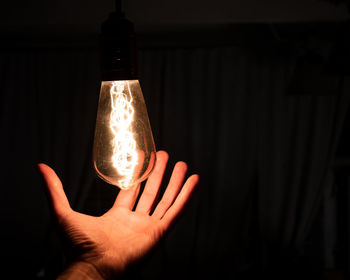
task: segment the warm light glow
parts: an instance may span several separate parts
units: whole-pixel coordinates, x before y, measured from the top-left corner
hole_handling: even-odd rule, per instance
[[[110,127],[113,134],[113,151],[112,158],[113,166],[124,178],[119,180],[118,185],[122,188],[126,188],[128,187],[133,176],[133,173],[138,161],[138,156],[136,148],[136,142],[133,134],[131,128],[134,116],[134,109],[131,102],[133,101],[128,81],[113,81],[110,91],[112,109],[110,116]]]
[[[156,162],[156,152],[146,106],[141,89],[140,85],[138,80],[116,80],[112,81],[102,81],[97,113],[93,153],[93,162],[95,170],[100,177],[107,182],[122,189],[129,189],[136,186],[147,178],[150,174]]]

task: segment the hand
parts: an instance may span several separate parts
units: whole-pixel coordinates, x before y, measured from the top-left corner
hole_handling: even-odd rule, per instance
[[[178,162],[174,168],[167,188],[158,204],[153,207],[163,178],[168,158],[167,152],[161,151],[157,153],[156,166],[147,181],[143,192],[134,211],[132,211],[140,190],[140,186],[127,190],[120,190],[114,204],[110,210],[100,217],[95,217],[76,212],[70,206],[61,182],[55,172],[48,166],[44,164],[38,164],[39,170],[45,181],[51,204],[59,225],[62,229],[71,247],[75,253],[75,260],[67,270],[61,275],[61,279],[77,279],[81,278],[108,279],[124,271],[127,266],[144,256],[158,242],[181,211],[193,192],[199,180],[199,175],[191,175],[184,184],[187,167],[186,163]],[[150,215],[152,208],[154,212]]]

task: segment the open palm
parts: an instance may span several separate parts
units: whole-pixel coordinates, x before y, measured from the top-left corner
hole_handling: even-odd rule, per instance
[[[141,186],[126,190],[121,190],[118,195],[112,208],[102,216],[98,217],[89,216],[72,210],[59,179],[53,170],[45,164],[39,164],[39,169],[45,181],[54,212],[74,254],[75,261],[87,263],[93,266],[103,278],[108,278],[125,270],[127,266],[145,255],[160,239],[181,211],[188,200],[199,180],[199,175],[193,175],[185,181],[187,166],[185,162],[178,162],[175,166],[169,183],[158,205],[154,205],[160,188],[169,155],[165,152],[160,150],[157,154],[157,162],[153,172],[147,181],[143,192],[136,206],[135,203]]]

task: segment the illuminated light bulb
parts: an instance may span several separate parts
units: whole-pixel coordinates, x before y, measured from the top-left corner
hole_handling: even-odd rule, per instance
[[[146,179],[155,165],[156,155],[155,147],[146,107],[138,79],[136,80],[125,80],[123,81],[103,81],[101,87],[96,123],[93,156],[94,167],[98,175],[107,182],[123,189],[128,189]]]
[[[116,11],[111,13],[108,19],[102,24],[100,40],[101,45],[102,79],[96,122],[93,152],[93,159],[94,167],[98,175],[107,182],[123,189],[129,189],[147,178],[150,174],[155,164],[156,158],[156,151],[146,107],[139,82],[137,78],[136,64],[135,37],[133,24],[125,18],[124,14],[121,10],[121,2],[116,0]]]

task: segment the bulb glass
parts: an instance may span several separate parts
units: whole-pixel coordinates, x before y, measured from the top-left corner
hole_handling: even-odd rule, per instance
[[[123,189],[128,189],[136,185],[148,177],[154,166],[156,159],[156,154],[154,142],[146,107],[139,82],[138,80],[126,80],[124,81],[106,81],[102,82],[97,114],[93,153],[93,161],[95,170],[100,177],[109,183],[117,186]]]

